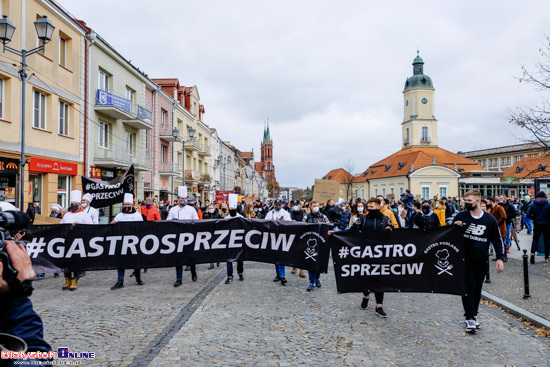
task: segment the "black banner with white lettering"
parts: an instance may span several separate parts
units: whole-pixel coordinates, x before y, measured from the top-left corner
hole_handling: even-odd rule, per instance
[[[82,185],[84,194],[89,193],[94,197],[90,205],[95,208],[100,208],[123,202],[124,194],[129,193],[134,194],[134,186],[135,182],[134,173],[134,166],[132,165],[126,172],[125,174],[108,181],[105,181],[82,176]]]
[[[462,295],[466,294],[463,229],[457,226],[448,226],[426,231],[416,229],[390,230],[377,230],[358,232],[337,232],[330,236],[330,243],[334,265],[338,293],[355,292],[406,292],[439,293]]]
[[[285,265],[317,272],[327,272],[329,254],[330,250],[327,238],[331,226],[324,224],[306,224],[297,222],[268,221],[252,219],[235,218],[227,220],[132,222],[123,222],[107,225],[54,225],[30,226],[26,231],[26,246],[36,272],[54,272],[167,267],[182,265],[244,260]]]

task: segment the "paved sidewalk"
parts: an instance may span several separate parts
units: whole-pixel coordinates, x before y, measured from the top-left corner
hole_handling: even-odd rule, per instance
[[[198,265],[199,280],[191,283],[189,272],[184,274],[184,284],[178,288],[173,287],[175,269],[152,269],[142,277],[147,284],[139,288],[132,278],[127,278],[125,289],[110,291],[116,279],[116,271],[88,272],[76,292],[60,291],[63,281],[48,275],[47,279],[37,283],[33,301],[45,324],[45,336],[54,348],[65,347],[78,352],[96,352],[98,359],[94,361],[83,361],[82,365],[115,366],[329,366],[339,365],[346,366],[549,366],[550,338],[538,335],[535,328],[529,327],[495,306],[483,304],[480,311],[481,330],[475,335],[465,334],[460,298],[456,296],[432,294],[386,294],[384,307],[389,316],[386,320],[376,316],[372,300],[367,310],[360,309],[361,294],[337,294],[333,272],[320,276],[324,286],[310,293],[305,290],[309,282],[287,272],[289,284],[284,287],[271,281],[275,274],[273,264],[245,263],[245,280],[225,285],[225,268],[206,270],[207,265]]]

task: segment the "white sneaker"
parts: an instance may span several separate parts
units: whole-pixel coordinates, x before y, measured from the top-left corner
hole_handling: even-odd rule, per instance
[[[479,323],[477,317],[478,316],[474,316],[474,320],[476,327],[476,328],[478,331],[481,327],[480,321]]]
[[[471,334],[475,334],[476,332],[476,324],[475,320],[471,319],[469,320],[465,320],[466,324],[466,332]]]

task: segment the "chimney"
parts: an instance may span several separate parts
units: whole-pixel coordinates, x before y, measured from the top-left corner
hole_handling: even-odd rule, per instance
[[[454,166],[454,170],[457,171],[457,165],[455,162]]]
[[[436,161],[436,159],[434,158],[432,158],[432,165],[435,165]]]
[[[410,167],[410,171],[411,173],[414,169],[413,166],[414,168],[414,164],[411,163]]]

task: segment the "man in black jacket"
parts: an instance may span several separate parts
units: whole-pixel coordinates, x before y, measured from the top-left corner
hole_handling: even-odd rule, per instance
[[[421,212],[414,217],[414,224],[413,228],[417,228],[425,230],[440,227],[440,223],[439,218],[433,211],[429,200],[423,200],[421,207]]]
[[[531,256],[530,260],[531,264],[535,264],[535,252],[541,235],[543,236],[545,255],[545,261],[550,263],[550,204],[546,198],[546,194],[541,191],[536,194],[536,198],[527,211],[527,217],[533,220],[534,227],[533,234],[533,240],[531,250]]]
[[[367,201],[367,207],[368,211],[366,215],[362,215],[350,229],[351,230],[361,231],[368,230],[391,230],[393,226],[389,218],[380,212],[381,202],[379,198],[372,198]],[[377,305],[375,309],[376,314],[381,317],[386,318],[387,316],[383,309],[383,304],[384,292],[375,292],[375,297]],[[370,292],[363,292],[364,295],[361,304],[361,308],[366,309],[368,305],[369,297]]]

